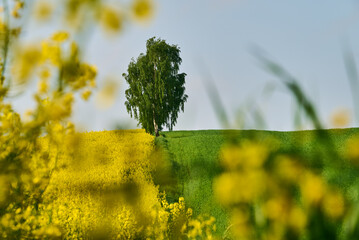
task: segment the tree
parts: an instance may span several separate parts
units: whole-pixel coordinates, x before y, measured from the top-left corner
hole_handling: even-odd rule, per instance
[[[163,40],[154,37],[147,40],[146,49],[146,54],[141,53],[135,62],[133,57],[128,67],[128,73],[123,75],[130,87],[125,92],[127,101],[125,103],[128,113],[138,121],[146,131],[157,136],[164,125],[170,130],[172,130],[177,121],[178,113],[180,110],[184,111],[184,105],[188,97],[185,93],[185,73],[178,73],[180,65],[182,61],[180,57],[180,48],[176,45],[169,45]]]

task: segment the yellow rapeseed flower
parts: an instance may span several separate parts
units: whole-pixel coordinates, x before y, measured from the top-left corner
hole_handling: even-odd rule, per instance
[[[42,41],[42,52],[41,61],[43,62],[50,61],[53,65],[58,66],[61,64],[61,50],[57,43],[55,44],[48,41],[44,41],[43,43]]]
[[[287,216],[288,204],[287,200],[281,197],[277,197],[270,199],[263,205],[264,207],[264,209],[263,210],[267,218],[274,220],[277,220],[286,221]]]
[[[92,93],[91,90],[86,89],[86,90],[82,92],[81,96],[86,102],[88,100]]]
[[[276,168],[275,170],[278,175],[285,180],[289,181],[293,183],[297,183],[299,178],[301,175],[303,171],[303,167],[297,161],[286,155],[278,155],[276,159]]]
[[[17,1],[14,6],[13,11],[12,9],[11,15],[15,18],[20,18],[20,14],[19,12],[24,6],[24,2],[18,1]]]
[[[22,84],[26,83],[31,76],[35,69],[40,59],[41,55],[41,54],[37,46],[28,46],[17,50],[15,54],[16,55],[15,60],[12,71],[13,71],[14,79],[16,83],[21,85]]]
[[[15,18],[20,18],[20,15],[18,10],[14,9],[13,11],[12,9],[11,15]]]
[[[20,1],[17,1],[15,4],[15,9],[17,9],[18,10],[23,8],[24,6],[24,2]]]
[[[221,161],[224,166],[229,170],[234,170],[237,168],[257,168],[261,167],[266,160],[268,156],[269,152],[268,146],[259,143],[248,141],[243,141],[241,144],[237,145],[232,144],[223,146],[221,152]]]
[[[230,172],[224,173],[214,180],[214,190],[215,194],[218,199],[223,205],[228,206],[239,203],[248,203],[252,201],[261,196],[261,195],[265,189],[266,180],[266,176],[264,172],[260,170],[254,170],[256,171],[242,172]]]
[[[291,209],[289,213],[289,218],[288,222],[289,226],[295,230],[295,231],[300,232],[304,230],[307,223],[307,217],[304,211],[300,208],[296,206]]]
[[[194,239],[203,235],[202,234],[201,222],[196,219],[192,220],[191,220],[188,225],[192,228],[188,231],[188,236],[190,239]]]
[[[71,115],[72,109],[72,104],[74,100],[73,94],[71,93],[67,93],[59,97],[54,97],[56,98],[51,101],[47,101],[49,102],[45,105],[45,113],[49,118],[51,120],[59,120],[67,117]]]
[[[37,20],[41,20],[43,21],[49,19],[53,11],[53,6],[48,1],[44,0],[39,0],[41,1],[36,1],[35,9],[34,14]]]
[[[95,86],[96,88],[96,83],[95,79],[91,79],[89,83],[89,86],[94,88]],[[94,67],[94,68],[97,74],[97,68]]]
[[[41,79],[48,79],[49,78],[51,74],[49,70],[48,69],[45,69],[41,70],[41,71],[39,75]]]
[[[336,219],[340,217],[344,214],[345,204],[343,196],[337,191],[328,191],[325,195],[323,200],[323,204],[322,206],[325,213],[325,214],[331,218]]]
[[[102,10],[101,14],[101,18],[100,21],[105,30],[106,30],[111,33],[118,32],[119,32],[122,30],[123,26],[123,15],[118,11],[117,11],[110,7],[104,7]]]
[[[105,83],[103,87],[97,95],[96,98],[96,104],[98,108],[103,109],[109,108],[114,102],[117,95],[117,93],[119,85],[116,81],[112,79],[109,79],[105,81]]]
[[[68,33],[63,31],[59,31],[59,32],[54,33],[51,38],[52,40],[56,42],[61,43],[67,40],[68,40],[69,36],[69,34]]]
[[[132,6],[132,13],[135,19],[141,21],[142,21],[150,19],[153,15],[154,9],[154,5],[153,1],[149,0],[134,0]]]
[[[238,175],[234,173],[224,173],[217,178],[216,178],[213,185],[214,187],[214,191],[215,195],[221,204],[225,205],[226,206],[233,204],[237,201],[241,199],[240,198],[237,193],[241,190],[237,184],[236,183],[237,178],[238,180]]]
[[[38,84],[38,92],[41,93],[46,93],[48,90],[48,83],[47,79],[43,79],[39,81]]]
[[[32,119],[34,113],[33,110],[29,109],[25,111],[23,117],[24,122],[30,122]]]
[[[261,167],[266,160],[268,156],[269,152],[268,146],[259,143],[253,142],[249,142],[245,141],[242,146],[243,154],[243,158],[245,158],[247,162],[245,162],[248,167],[251,167],[256,168]]]
[[[350,121],[350,113],[348,109],[338,109],[333,113],[331,118],[331,122],[334,127],[338,127],[339,128],[348,126],[348,125]]]
[[[322,178],[319,176],[309,172],[307,172],[303,177],[301,180],[300,185],[302,196],[304,203],[310,205],[317,205],[322,199],[326,191],[326,186]]]
[[[359,136],[353,136],[348,139],[346,143],[346,157],[348,157],[353,163],[358,164],[359,164]]]
[[[229,227],[231,228],[227,230],[233,231],[232,232],[240,239],[252,239],[251,237],[253,233],[253,230],[249,223],[249,212],[244,210],[236,209],[234,209],[231,214],[232,214],[231,219],[231,223],[232,223]]]
[[[61,233],[59,229],[58,228],[58,227],[51,225],[47,227],[46,230],[46,234],[52,236],[56,237],[60,237],[61,235]]]
[[[229,170],[235,170],[243,164],[241,161],[241,150],[242,150],[239,146],[231,144],[230,145],[226,145],[222,147],[221,152],[221,164]]]

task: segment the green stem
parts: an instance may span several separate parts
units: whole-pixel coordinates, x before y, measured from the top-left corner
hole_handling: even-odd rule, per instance
[[[10,28],[9,30],[10,24],[10,18],[8,2],[7,0],[3,0],[4,11],[5,15],[5,34],[4,38],[3,57],[3,64],[0,79],[0,86],[2,86],[4,82],[5,78],[4,75],[5,73],[7,60],[9,47],[10,37]]]
[[[63,74],[64,70],[62,69],[64,69],[63,65],[61,65],[58,79],[58,84],[59,82],[58,88],[58,92],[61,93],[63,92],[63,87],[64,89],[63,82]]]

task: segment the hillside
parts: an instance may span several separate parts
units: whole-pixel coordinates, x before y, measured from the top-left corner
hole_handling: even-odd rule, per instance
[[[321,151],[328,152],[337,152],[341,157],[344,154],[346,141],[351,137],[359,133],[359,129],[350,128],[352,129],[335,129],[324,131],[302,131],[286,132],[251,130],[214,130],[182,131],[162,132],[160,137],[156,138],[156,144],[164,148],[167,152],[172,162],[173,170],[177,178],[177,192],[167,188],[167,192],[171,192],[170,197],[175,199],[182,195],[186,200],[189,207],[193,208],[195,214],[210,214],[216,218],[217,232],[220,236],[224,233],[228,225],[228,219],[226,210],[217,203],[213,193],[213,179],[223,171],[218,159],[220,148],[224,143],[234,141],[240,141],[246,139],[255,140],[261,142],[272,141],[276,141],[279,147],[279,152],[288,153],[294,153],[305,161],[311,162],[311,164],[316,165],[316,157]],[[348,174],[343,174],[343,179],[355,177],[355,173],[348,172]]]

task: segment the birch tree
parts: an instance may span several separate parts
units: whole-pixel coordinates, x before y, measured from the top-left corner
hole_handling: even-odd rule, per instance
[[[185,73],[179,73],[179,68],[182,61],[180,57],[180,48],[176,45],[169,45],[163,39],[153,37],[147,40],[146,49],[146,54],[141,53],[137,59],[132,59],[128,66],[128,71],[122,75],[130,86],[125,92],[126,100],[125,105],[127,110],[131,117],[134,117],[147,132],[159,136],[159,132],[165,126],[171,131],[177,122],[178,114],[180,110],[184,111],[184,104],[188,97],[185,93]]]

